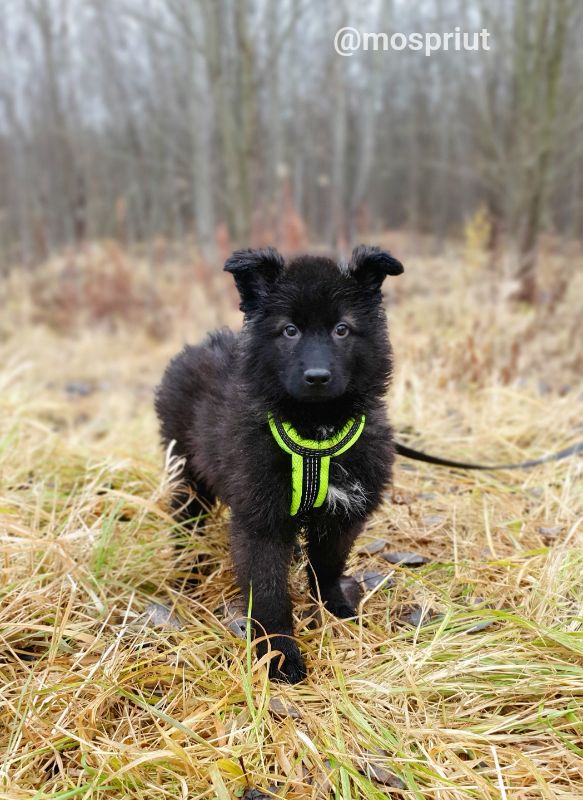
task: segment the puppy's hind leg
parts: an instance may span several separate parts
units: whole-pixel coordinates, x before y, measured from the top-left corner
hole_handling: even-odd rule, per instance
[[[202,480],[193,478],[190,474],[185,474],[181,485],[174,493],[171,500],[172,511],[175,518],[184,526],[190,528],[201,527],[207,519],[216,500],[214,494]]]
[[[186,475],[183,475],[183,481],[175,491],[171,499],[172,514],[177,523],[171,532],[176,556],[178,557],[176,578],[182,586],[197,587],[203,576],[208,574],[212,567],[212,561],[203,543],[203,529],[209,517],[215,498],[203,481],[186,480]]]
[[[185,461],[181,473],[175,476],[181,480],[183,488],[178,488],[172,502],[172,508],[177,519],[184,524],[194,526],[197,520],[203,522],[214,502],[215,498],[213,493],[198,476],[191,461],[193,455],[191,442],[197,439],[195,427],[194,399],[205,395],[205,386],[208,382],[205,377],[211,368],[209,364],[210,355],[207,348],[186,346],[168,365],[155,396],[155,407],[160,423],[161,438],[167,453],[167,457]]]

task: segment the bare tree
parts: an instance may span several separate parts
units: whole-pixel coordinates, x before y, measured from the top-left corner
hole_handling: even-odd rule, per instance
[[[20,0],[7,0],[0,24],[0,260],[36,264],[51,251],[91,238],[118,237],[126,244],[171,240],[189,242],[191,232],[207,263],[215,262],[217,227],[228,230],[229,243],[249,244],[254,236],[285,237],[285,216],[295,215],[313,239],[341,249],[363,231],[405,226],[414,234],[432,234],[439,247],[483,203],[489,208],[494,240],[509,242],[516,248],[521,299],[532,301],[536,295],[536,252],[542,230],[583,238],[583,102],[582,95],[583,59],[575,44],[583,31],[583,8],[574,0],[515,0],[494,4],[481,0],[427,0],[413,5],[384,0],[313,3],[305,0]],[[437,52],[430,57],[406,50],[338,56],[333,47],[335,30],[348,24],[372,32],[478,30],[485,26],[490,32],[490,52]]]

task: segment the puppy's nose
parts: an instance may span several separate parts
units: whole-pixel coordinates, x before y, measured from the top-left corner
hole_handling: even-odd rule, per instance
[[[304,375],[305,382],[310,385],[325,385],[330,381],[331,375],[329,370],[321,368],[313,368],[305,370]]]

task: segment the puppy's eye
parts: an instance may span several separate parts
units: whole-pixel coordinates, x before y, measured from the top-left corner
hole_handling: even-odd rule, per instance
[[[334,330],[334,335],[339,338],[345,338],[349,334],[350,330],[347,324],[343,323],[339,323]]]
[[[299,329],[295,326],[290,324],[285,326],[282,333],[287,338],[296,338],[299,334]]]

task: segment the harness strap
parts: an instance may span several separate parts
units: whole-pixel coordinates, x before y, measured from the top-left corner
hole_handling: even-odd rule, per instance
[[[271,432],[278,445],[291,456],[292,497],[289,515],[294,516],[298,513],[322,506],[327,496],[329,480],[329,468],[331,458],[339,456],[355,444],[361,434],[365,424],[365,416],[349,419],[342,429],[326,440],[308,440],[300,436],[290,423],[276,420],[270,412],[268,419]]]

